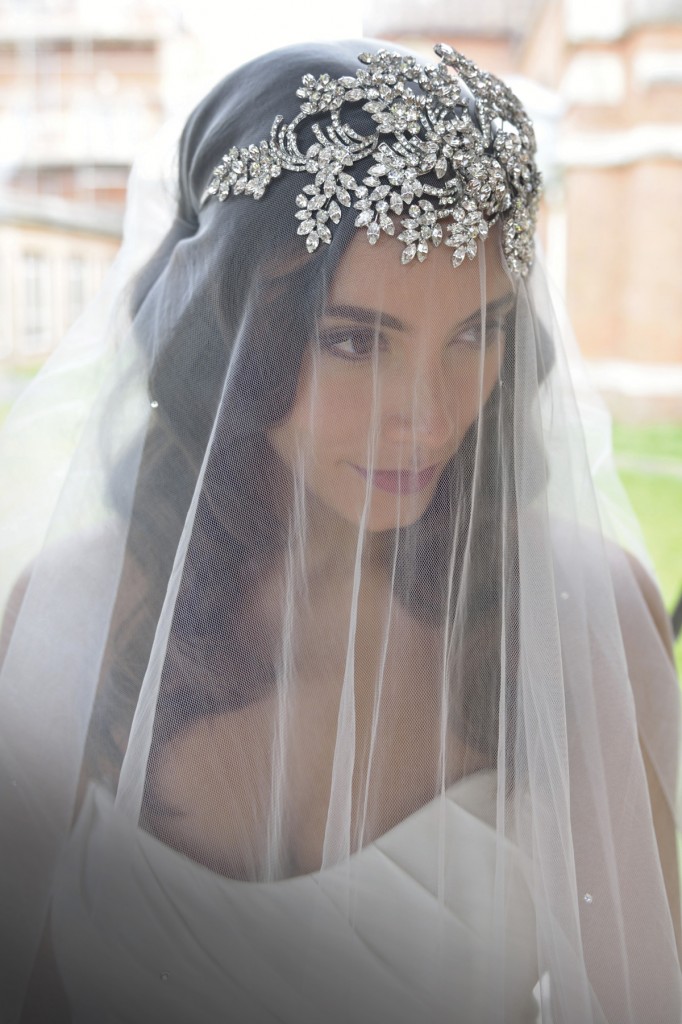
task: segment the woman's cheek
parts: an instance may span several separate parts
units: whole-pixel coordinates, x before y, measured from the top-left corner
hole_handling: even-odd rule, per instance
[[[310,414],[305,424],[299,425],[311,435],[312,442],[323,440],[330,443],[354,440],[361,435],[365,443],[371,429],[371,403],[366,402],[362,387],[343,389],[337,387],[327,387],[320,385],[314,400],[309,407]]]

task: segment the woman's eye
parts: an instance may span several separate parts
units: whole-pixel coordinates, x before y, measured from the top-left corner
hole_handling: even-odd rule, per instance
[[[496,316],[486,319],[484,344],[487,347],[494,343],[505,331],[508,325],[509,319],[509,315],[502,317]],[[481,324],[479,323],[458,333],[454,340],[453,344],[463,344],[469,347],[477,349],[481,348],[481,337],[482,333]]]
[[[378,344],[379,340],[374,333],[350,332],[346,331],[322,336],[319,341],[322,348],[331,352],[336,356],[349,360],[360,360],[370,358]]]

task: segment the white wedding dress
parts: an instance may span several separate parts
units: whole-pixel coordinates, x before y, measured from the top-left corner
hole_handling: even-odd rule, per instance
[[[537,980],[535,918],[516,849],[510,847],[505,878],[494,877],[500,839],[494,828],[496,775],[481,771],[462,780],[336,868],[269,883],[243,882],[220,877],[131,825],[101,789],[91,788],[62,866],[52,918],[60,968],[77,1024],[105,1021],[144,1024],[384,1024],[489,1024],[498,1019],[500,987],[504,985],[504,1021],[525,1024],[536,1022],[539,1008],[532,992]],[[506,952],[496,951],[494,936],[502,933],[494,912],[504,885]]]

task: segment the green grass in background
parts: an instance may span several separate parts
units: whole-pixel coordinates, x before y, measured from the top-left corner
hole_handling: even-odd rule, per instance
[[[613,436],[616,459],[621,479],[641,525],[645,541],[655,568],[666,606],[671,613],[682,591],[682,424],[631,425],[614,424]],[[676,643],[676,657],[678,672],[682,679],[682,636]]]
[[[678,461],[682,473],[682,423],[666,423],[643,425],[624,424],[615,422],[613,426],[613,442],[616,453],[647,457],[673,459]]]

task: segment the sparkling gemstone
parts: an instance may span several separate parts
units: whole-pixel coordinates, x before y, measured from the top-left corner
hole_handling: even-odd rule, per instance
[[[591,905],[593,902],[593,898],[592,894],[588,892],[584,894],[583,899],[583,900],[586,904]]]
[[[384,51],[360,58],[368,69],[337,79],[329,74],[303,76],[300,115],[333,111],[331,125],[325,120],[313,126],[317,139],[302,155],[299,149],[298,117],[290,124],[277,114],[267,139],[243,148],[232,147],[214,171],[201,203],[214,194],[221,203],[234,192],[260,198],[282,170],[310,173],[315,180],[296,197],[298,228],[311,252],[325,238],[319,229],[327,221],[339,223],[342,209],[369,195],[373,206],[359,207],[360,228],[373,226],[371,234],[394,229],[389,210],[401,217],[405,208],[424,195],[433,200],[419,210],[410,209],[411,223],[403,234],[408,243],[446,244],[453,248],[454,265],[477,254],[477,238],[485,239],[490,225],[501,217],[505,255],[513,269],[527,274],[533,259],[533,236],[541,181],[533,160],[535,142],[530,121],[513,94],[493,77],[479,73],[477,67],[444,43],[434,48],[443,63],[425,68],[412,59]],[[357,136],[344,121],[342,110],[344,103],[363,101],[376,126],[366,137]],[[341,170],[373,156],[374,161],[363,185]],[[466,81],[473,94],[475,113],[463,102],[461,89],[450,68]],[[442,217],[452,215],[449,238],[445,239],[433,203]],[[422,180],[433,171],[440,184]],[[501,124],[494,139],[492,125]],[[417,248],[412,258],[426,255]],[[412,90],[411,83],[418,83],[420,93]]]
[[[368,237],[370,244],[375,244],[379,238],[380,234],[380,227],[379,223],[375,221],[369,224],[367,232]]]
[[[414,258],[416,254],[417,248],[415,244],[409,244],[403,251],[401,255],[401,262],[404,264],[411,262]]]

